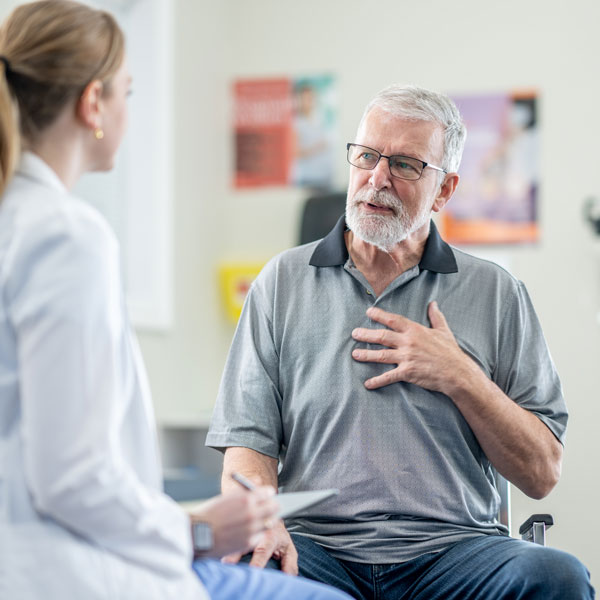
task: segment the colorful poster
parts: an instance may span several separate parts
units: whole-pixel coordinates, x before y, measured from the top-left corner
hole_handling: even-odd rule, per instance
[[[237,81],[234,85],[235,141],[235,186],[239,188],[275,185],[293,185],[325,190],[330,189],[333,183],[336,117],[335,106],[335,91],[333,77],[327,75],[294,79],[286,78]]]
[[[537,120],[537,99],[535,93],[469,96],[454,98],[467,126],[468,135],[460,171],[461,178],[455,194],[444,210],[442,218],[442,228],[445,239],[451,243],[495,244],[538,241],[537,206],[539,179],[538,168],[539,146]]]

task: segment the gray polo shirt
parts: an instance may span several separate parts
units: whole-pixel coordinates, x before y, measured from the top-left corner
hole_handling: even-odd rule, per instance
[[[391,366],[353,361],[351,353],[355,347],[377,347],[354,341],[350,334],[355,327],[381,328],[364,314],[369,306],[377,306],[428,326],[427,305],[436,299],[460,346],[511,399],[540,418],[562,443],[565,433],[567,414],[560,383],[536,316],[523,284],[497,265],[469,255],[444,243],[433,224],[420,264],[398,276],[378,298],[349,258],[344,241],[345,224],[342,218],[325,239],[286,251],[271,260],[252,285],[230,350],[206,444],[218,448],[237,446],[250,448],[280,461],[279,483],[281,492],[338,487],[341,494],[286,522],[289,530],[309,536],[339,558],[366,563],[395,563],[440,550],[457,541],[482,534],[507,534],[496,518],[500,499],[494,485],[494,471],[468,424],[449,397],[402,381],[376,390],[367,390],[362,383]]]

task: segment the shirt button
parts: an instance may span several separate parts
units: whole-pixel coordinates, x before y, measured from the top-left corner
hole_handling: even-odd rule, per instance
[[[367,290],[366,289],[366,293],[369,295],[372,295],[371,291]]]

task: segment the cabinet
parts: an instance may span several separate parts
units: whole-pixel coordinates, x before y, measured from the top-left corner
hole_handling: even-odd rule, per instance
[[[167,424],[160,425],[158,429],[163,465],[165,492],[178,501],[187,501],[207,498],[220,493],[220,479],[222,467],[222,454],[215,450],[204,446],[208,428],[208,423],[191,425]]]

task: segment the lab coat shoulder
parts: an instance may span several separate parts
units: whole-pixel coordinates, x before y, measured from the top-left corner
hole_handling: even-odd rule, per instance
[[[105,244],[116,245],[116,239],[112,230],[102,215],[93,207],[66,191],[51,187],[40,181],[33,181],[17,175],[10,183],[2,202],[2,212],[8,216],[13,226],[13,236],[18,239],[22,236],[28,234],[39,240],[52,236],[61,235],[76,240],[81,240],[90,235],[94,241],[103,240]]]
[[[98,304],[108,299],[119,304],[120,288],[119,246],[113,231],[96,209],[69,195],[35,182],[16,181],[5,196],[0,229],[0,282],[12,315],[18,325],[49,311],[60,311],[71,319],[86,319]],[[112,316],[119,316],[119,311],[111,311]]]

